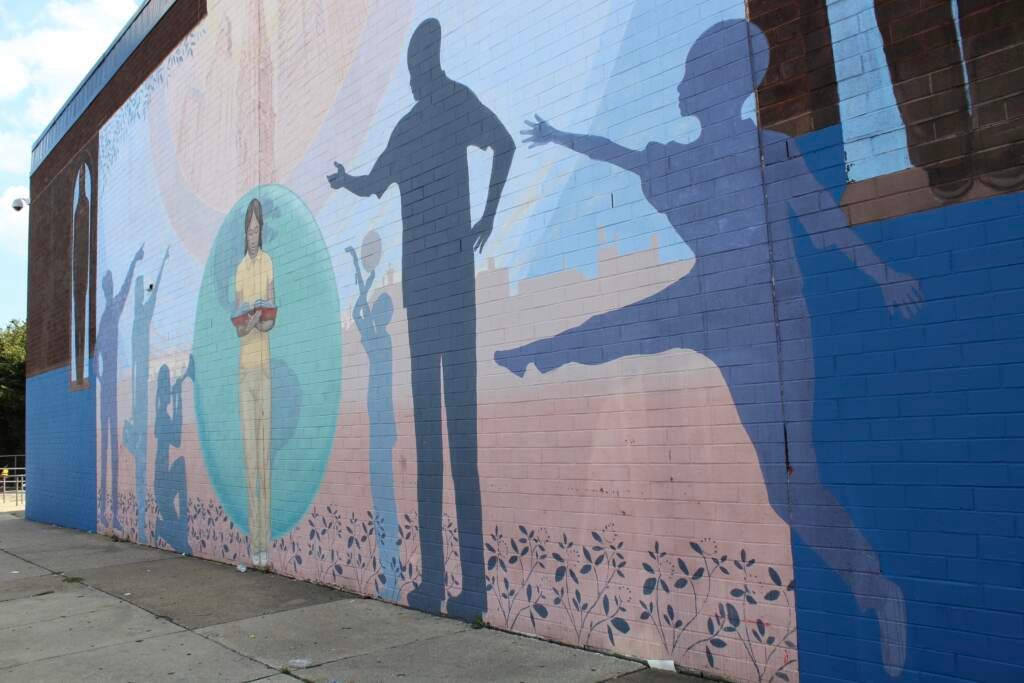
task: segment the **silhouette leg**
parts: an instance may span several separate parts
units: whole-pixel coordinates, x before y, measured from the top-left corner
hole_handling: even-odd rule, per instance
[[[528,365],[532,362],[543,374],[573,362],[588,365],[598,365],[632,355],[651,355],[678,348],[703,348],[705,341],[702,312],[699,305],[699,290],[695,279],[684,276],[664,289],[646,298],[618,309],[593,316],[580,325],[549,338],[536,341],[515,349],[495,352],[495,361],[518,376],[523,376]]]
[[[159,515],[157,535],[165,540],[169,546],[177,552],[191,554],[191,549],[188,542],[187,519],[187,501],[185,459],[179,457],[171,466],[164,478],[163,485],[167,491],[159,506]],[[177,500],[177,509],[175,509],[175,500]]]
[[[385,578],[385,583],[379,590],[379,596],[392,601],[398,601],[400,597],[398,591],[398,520],[394,495],[392,452],[394,441],[394,424],[392,416],[389,425],[371,426],[370,467],[371,489],[373,500],[378,554]],[[371,421],[379,418],[371,414]],[[371,404],[370,411],[375,410]]]
[[[449,443],[459,537],[460,558],[462,570],[462,591],[459,596],[448,600],[447,610],[450,615],[472,620],[486,611],[486,595],[483,552],[481,497],[477,458],[477,412],[475,312],[467,309],[465,318],[460,324],[448,326],[452,349],[444,354],[443,363],[445,403]]]
[[[757,362],[744,365],[718,363],[728,384],[741,421],[756,450],[770,502],[774,510],[818,557],[846,583],[862,610],[875,612],[880,625],[883,661],[889,674],[895,676],[901,671],[905,657],[906,620],[903,594],[899,586],[882,575],[879,556],[832,491],[821,482],[811,429],[813,415],[814,381],[806,376],[786,383],[786,431],[782,426],[781,394],[766,401],[764,395],[758,395]],[[792,374],[798,363],[786,363],[783,371]],[[758,358],[762,363],[776,362],[771,357]]]
[[[422,575],[420,585],[408,595],[408,606],[428,612],[439,613],[445,585],[443,559],[442,522],[443,472],[441,426],[440,326],[434,326],[410,309],[408,315],[411,358],[411,372],[417,457],[417,488]]]
[[[119,446],[116,421],[117,417],[116,393],[113,398],[105,427],[109,431],[110,447],[111,490],[112,500],[112,528],[118,531],[123,531],[119,511]]]
[[[145,437],[137,433],[134,435],[137,440],[135,444],[135,480],[137,515],[137,521],[138,543],[145,543],[147,539],[146,529],[147,485],[147,457]]]

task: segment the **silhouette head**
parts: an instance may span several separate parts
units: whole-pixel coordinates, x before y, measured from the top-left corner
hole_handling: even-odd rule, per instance
[[[362,242],[360,252],[363,268],[369,271],[374,270],[379,264],[381,257],[381,240],[379,235],[375,230],[371,230],[365,236]]]
[[[394,305],[391,297],[386,293],[382,293],[375,298],[371,307],[371,311],[370,316],[375,326],[378,330],[382,330],[392,319],[394,311]]]
[[[258,199],[254,198],[249,202],[246,212],[244,221],[245,241],[245,248],[243,254],[248,254],[253,257],[258,250],[262,248],[263,216],[263,212],[262,207]]]
[[[680,112],[682,116],[707,116],[712,109],[721,112],[723,108],[729,113],[720,115],[739,117],[744,102],[761,83],[769,66],[769,46],[763,32],[753,23],[740,19],[718,22],[701,34],[692,45],[687,55],[684,76],[678,87]]]
[[[108,270],[103,276],[102,285],[102,289],[106,300],[109,300],[113,298],[113,279],[111,271]]]
[[[144,302],[144,280],[142,276],[137,276],[135,280],[135,290],[134,294],[136,307],[141,308]]]
[[[415,30],[410,40],[407,56],[408,67],[410,74],[410,85],[414,99],[418,101],[428,96],[438,88],[444,81],[444,74],[440,62],[441,39],[442,35],[441,26],[437,19],[429,18],[422,22]]]
[[[159,410],[170,403],[171,389],[170,371],[167,364],[162,364],[158,372],[156,395],[156,402]]]

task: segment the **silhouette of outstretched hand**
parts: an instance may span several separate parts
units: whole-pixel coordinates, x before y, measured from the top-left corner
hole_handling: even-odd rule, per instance
[[[890,283],[882,288],[883,299],[891,313],[898,313],[903,318],[908,320],[916,316],[923,307],[924,297],[918,281],[905,275],[894,273]]]
[[[334,165],[336,169],[335,173],[327,175],[327,179],[330,185],[334,189],[340,189],[344,187],[346,179],[348,175],[344,168],[341,164],[334,162]]]
[[[169,245],[166,249],[163,259],[165,261],[169,260],[170,252],[170,248]]]
[[[558,131],[538,115],[535,114],[535,121],[525,120],[526,129],[519,131],[524,136],[523,141],[528,144],[530,149],[554,141],[555,135]]]
[[[474,227],[471,233],[474,239],[474,250],[481,253],[493,230],[493,218],[484,215]]]
[[[134,257],[135,261],[140,261],[143,259],[144,255],[144,244],[139,246],[139,248]]]

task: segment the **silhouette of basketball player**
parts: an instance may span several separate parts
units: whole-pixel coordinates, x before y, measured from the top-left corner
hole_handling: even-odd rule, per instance
[[[109,269],[104,275],[102,286],[106,305],[97,327],[97,347],[101,362],[100,375],[100,399],[101,465],[99,503],[101,507],[101,523],[107,525],[106,510],[107,480],[108,462],[110,470],[112,528],[121,532],[122,528],[119,516],[118,483],[118,465],[119,455],[117,422],[118,418],[117,395],[118,332],[119,320],[124,308],[134,269],[145,253],[141,245],[133,259],[120,289],[115,296],[113,289],[113,277]]]
[[[164,256],[156,280],[147,300],[141,275],[135,280],[134,313],[132,324],[132,416],[124,423],[123,438],[125,447],[135,458],[137,523],[138,543],[146,543],[146,527],[145,520],[147,496],[148,436],[148,406],[150,330],[163,271],[169,257],[169,247]]]
[[[891,676],[900,673],[905,657],[905,608],[901,589],[882,575],[877,554],[829,489],[821,483],[810,431],[815,394],[811,328],[789,220],[794,216],[817,249],[837,248],[879,285],[888,308],[906,318],[916,314],[923,300],[916,281],[889,268],[848,226],[844,215],[814,177],[787,135],[759,129],[740,114],[744,102],[759,84],[768,67],[768,44],[760,29],[743,19],[714,24],[695,41],[687,57],[685,75],[678,87],[680,114],[699,119],[701,136],[692,144],[651,143],[643,150],[632,150],[601,137],[562,132],[538,117],[523,131],[531,147],[553,142],[637,174],[649,204],[666,216],[697,257],[689,274],[650,297],[594,317],[555,336],[494,354],[496,362],[521,377],[531,362],[544,373],[570,363],[597,365],[632,355],[646,355],[687,348],[707,356],[720,368],[743,424],[757,452],[771,504],[779,516],[846,582],[862,609],[876,612],[881,630],[883,660]]]
[[[385,149],[367,176],[351,176],[336,162],[336,172],[327,177],[332,189],[345,188],[359,196],[382,195],[394,183],[400,189],[403,227],[402,290],[408,321],[417,452],[418,496],[423,581],[409,595],[409,606],[431,612],[439,611],[445,584],[441,526],[443,458],[441,422],[442,375],[463,577],[461,595],[447,600],[447,613],[470,620],[484,611],[486,604],[477,449],[476,322],[474,248],[481,252],[493,229],[494,219],[516,144],[496,116],[465,86],[448,78],[440,65],[441,26],[436,19],[427,19],[416,28],[407,51],[414,106],[397,124]],[[471,219],[467,149],[471,146],[495,151],[484,213],[475,227]]]

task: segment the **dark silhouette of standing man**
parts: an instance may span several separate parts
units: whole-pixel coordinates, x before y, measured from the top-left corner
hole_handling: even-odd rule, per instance
[[[441,27],[437,19],[427,19],[416,28],[407,50],[411,89],[416,104],[397,124],[386,147],[367,176],[351,176],[339,163],[328,179],[332,189],[345,188],[359,196],[381,195],[393,184],[400,186],[403,228],[402,289],[408,320],[417,451],[418,497],[422,563],[422,583],[408,595],[409,607],[438,613],[445,587],[441,524],[443,459],[441,412],[442,371],[450,455],[458,524],[463,591],[447,602],[447,614],[472,620],[486,608],[477,447],[476,339],[474,248],[481,252],[492,231],[496,211],[511,165],[516,144],[496,116],[465,86],[446,77],[440,62]],[[467,150],[471,146],[495,151],[485,209],[479,222],[472,226]]]

